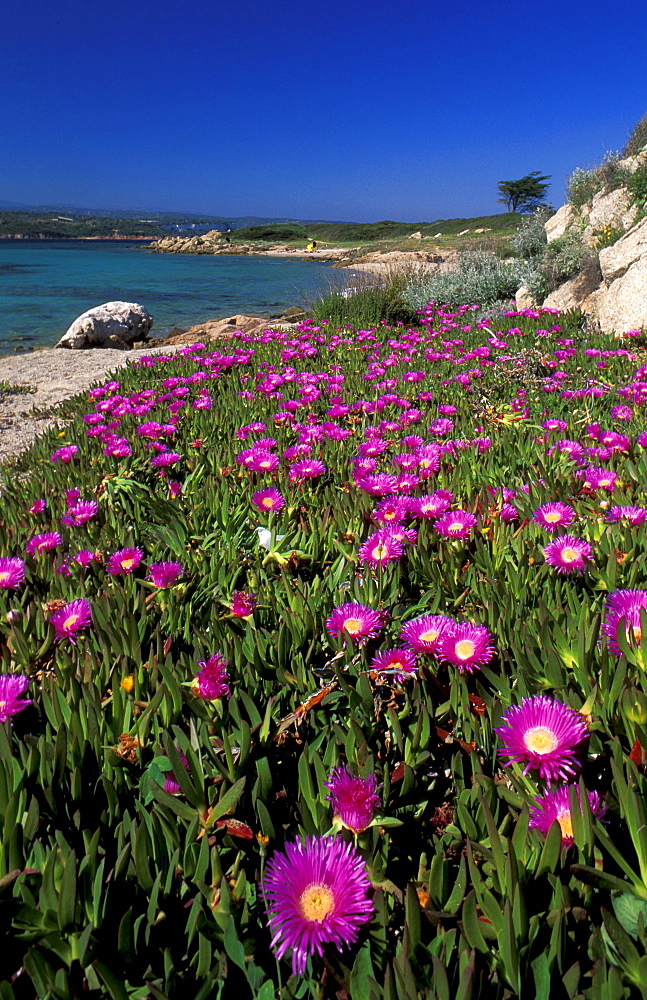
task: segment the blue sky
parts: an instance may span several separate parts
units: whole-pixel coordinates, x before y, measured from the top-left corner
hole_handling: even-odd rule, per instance
[[[0,199],[23,203],[204,212],[212,214],[373,221],[388,219],[416,222],[498,212],[496,182],[520,177],[534,170],[553,176],[548,196],[555,207],[563,202],[565,177],[577,166],[595,164],[607,150],[622,148],[634,123],[647,112],[647,17],[644,0],[569,2],[520,3],[509,0],[393,0],[312,2],[239,0],[104,0],[7,0],[0,39]]]

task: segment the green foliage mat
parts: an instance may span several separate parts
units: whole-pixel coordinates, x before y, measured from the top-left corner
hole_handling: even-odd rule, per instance
[[[581,316],[497,311],[474,326],[467,309],[426,311],[417,330],[383,323],[372,330],[334,329],[307,322],[294,333],[239,336],[215,352],[205,345],[119,371],[113,383],[65,406],[73,420],[64,432],[48,431],[21,460],[1,471],[0,556],[25,561],[25,582],[0,588],[0,646],[3,673],[28,677],[30,705],[0,723],[0,998],[147,997],[414,1000],[629,998],[647,994],[647,697],[644,622],[617,629],[618,656],[601,627],[610,591],[645,588],[645,528],[606,518],[610,507],[646,507],[647,453],[635,440],[644,427],[645,351],[637,337],[620,342],[581,329]],[[336,836],[356,845],[370,878],[373,914],[350,947],[310,955],[304,976],[274,958],[261,884],[268,859],[304,836]],[[408,487],[416,497],[444,489],[477,523],[466,537],[443,536],[428,518],[408,522],[417,531],[397,560],[372,567],[357,551],[376,528],[375,504],[355,463],[359,446],[380,438],[375,471],[394,475],[392,458],[428,442],[440,445],[439,472]],[[507,708],[542,693],[582,714],[589,735],[573,766],[569,817],[543,833],[530,822],[547,783],[521,763],[506,765],[495,729]],[[471,673],[423,653],[408,677],[371,667],[375,652],[399,646],[402,624],[436,613],[488,629],[495,653]],[[339,764],[360,776],[377,775],[379,802],[373,823],[356,835],[334,823],[326,780]],[[537,507],[555,499],[571,504],[577,518],[568,530],[592,547],[584,572],[557,572],[543,556],[552,536],[533,519]],[[326,623],[334,608],[350,601],[381,612],[381,632],[362,643],[332,634]],[[300,442],[325,469],[312,479],[289,474],[295,453],[252,471],[239,454],[265,438],[260,450],[277,457]],[[216,652],[228,659],[230,695],[213,702],[201,697],[195,675]],[[91,604],[93,624],[56,641],[51,616],[82,597]],[[108,573],[109,556],[126,547],[141,548],[143,562],[131,572]],[[262,514],[250,500],[257,490],[273,487],[286,498],[283,510]],[[167,588],[152,583],[151,564],[180,562],[183,575]],[[591,464],[617,473],[612,493],[576,474]],[[85,523],[68,523],[78,497],[99,507]],[[630,442],[588,458],[609,430]],[[240,617],[234,591],[257,595],[254,613]],[[24,554],[31,538],[57,531],[53,547]],[[587,792],[595,790],[607,811],[595,816]],[[563,438],[579,444],[580,461],[557,444]],[[456,408],[440,430],[438,405]],[[546,429],[546,418],[563,421],[564,429]]]

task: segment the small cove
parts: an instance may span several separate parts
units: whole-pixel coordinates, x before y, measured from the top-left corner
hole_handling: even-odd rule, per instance
[[[150,253],[145,246],[125,241],[29,240],[1,240],[0,245],[0,355],[34,348],[54,346],[77,316],[92,307],[116,299],[139,302],[154,316],[153,337],[163,337],[175,327],[187,328],[205,320],[236,314],[275,314],[292,305],[301,306],[326,291],[331,281],[343,285],[347,272],[331,270],[330,264],[288,258],[163,254]]]

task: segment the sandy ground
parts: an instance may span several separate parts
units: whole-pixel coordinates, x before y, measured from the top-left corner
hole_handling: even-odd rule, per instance
[[[39,410],[46,409],[106,379],[109,373],[142,355],[160,353],[173,353],[177,348],[169,347],[129,352],[107,349],[95,349],[84,351],[72,351],[61,349],[46,349],[24,354],[0,357],[0,386],[3,382],[30,387],[31,391],[25,394],[6,394],[0,389],[0,462],[28,447],[34,438],[56,423],[54,418],[37,414]]]

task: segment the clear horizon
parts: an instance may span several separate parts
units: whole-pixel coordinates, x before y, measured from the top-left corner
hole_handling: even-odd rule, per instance
[[[114,0],[105,8],[91,8],[77,0],[29,0],[6,11],[0,43],[0,110],[4,151],[0,167],[0,195],[16,203],[200,214],[363,222],[390,220],[417,222],[495,214],[506,209],[497,202],[497,183],[536,171],[551,176],[547,199],[556,207],[563,203],[566,177],[577,167],[597,163],[607,151],[620,149],[647,108],[644,80],[647,22],[639,0],[618,0],[612,18],[600,1],[564,4],[549,0],[539,10],[503,0],[489,5],[473,0],[451,9],[435,0],[401,0],[399,7],[359,0],[351,7],[334,0],[316,11],[290,0],[274,5],[187,0],[180,9]]]

